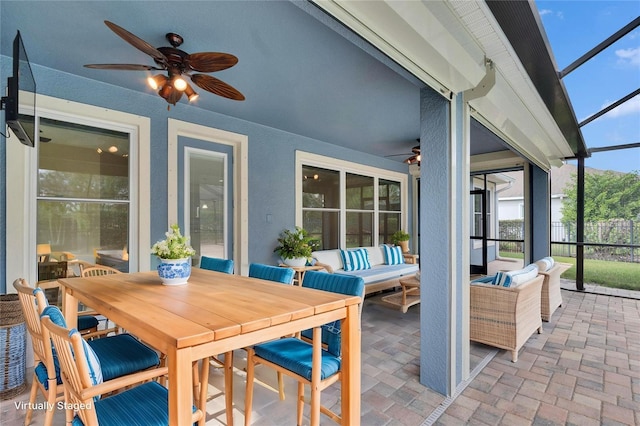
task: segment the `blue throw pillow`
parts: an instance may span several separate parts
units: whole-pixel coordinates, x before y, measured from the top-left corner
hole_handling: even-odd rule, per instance
[[[402,250],[400,246],[385,245],[382,246],[384,251],[386,263],[388,265],[396,265],[405,263],[403,253],[402,255]]]
[[[369,260],[367,249],[362,249],[348,250],[341,250],[341,254],[343,262],[343,267],[344,271],[352,271],[370,269],[371,267]]]

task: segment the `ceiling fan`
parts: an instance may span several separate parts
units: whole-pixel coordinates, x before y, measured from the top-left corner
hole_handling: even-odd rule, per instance
[[[158,94],[170,104],[175,105],[184,93],[190,102],[195,100],[198,95],[183,77],[188,76],[193,83],[199,87],[214,94],[233,100],[241,101],[246,99],[238,90],[226,83],[214,77],[202,73],[207,73],[223,70],[234,66],[238,61],[237,57],[228,53],[212,52],[204,52],[189,54],[178,48],[183,42],[183,38],[179,35],[174,33],[167,33],[166,38],[171,46],[161,47],[156,48],[123,28],[109,21],[104,20],[105,24],[115,33],[136,48],[152,57],[156,66],[133,64],[88,64],[83,66],[90,68],[116,70],[167,71],[167,75],[159,74],[149,77],[147,81],[152,89],[158,90]]]
[[[419,166],[421,161],[421,154],[420,145],[416,145],[418,146],[414,146],[411,150],[411,154],[407,154],[405,153],[401,154],[397,154],[387,155],[387,157],[389,157],[409,155],[403,162],[409,165],[416,164]]]

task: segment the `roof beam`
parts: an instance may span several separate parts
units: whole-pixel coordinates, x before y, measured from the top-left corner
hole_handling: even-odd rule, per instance
[[[567,75],[599,53],[624,36],[635,28],[640,24],[640,16],[639,16],[608,38],[586,53],[564,69],[558,73],[560,79],[564,78]]]
[[[596,113],[591,116],[580,122],[578,126],[581,127],[587,124],[601,116],[639,94],[640,94],[640,88],[639,88],[617,101]]]

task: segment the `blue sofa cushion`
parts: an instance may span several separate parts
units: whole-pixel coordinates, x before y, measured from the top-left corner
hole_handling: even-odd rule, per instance
[[[312,345],[296,338],[284,338],[255,346],[256,355],[262,358],[277,364],[311,381],[312,359]],[[335,374],[340,370],[341,364],[341,359],[322,349],[321,378],[323,380]]]

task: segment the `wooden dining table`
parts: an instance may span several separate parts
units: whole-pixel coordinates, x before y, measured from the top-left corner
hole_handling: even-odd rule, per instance
[[[156,271],[106,275],[98,277],[59,278],[63,293],[63,310],[70,328],[77,324],[77,306],[80,301],[167,356],[169,404],[170,425],[186,425],[191,423],[193,400],[192,362],[325,324],[335,320],[342,320],[342,362],[341,413],[344,424],[355,426],[360,425],[360,379],[361,345],[359,309],[361,298],[295,286],[289,286],[258,279],[194,268],[187,284],[175,286],[162,285]]]

